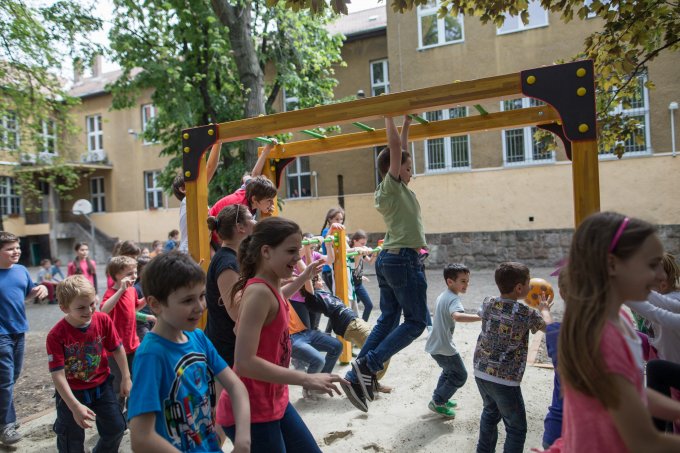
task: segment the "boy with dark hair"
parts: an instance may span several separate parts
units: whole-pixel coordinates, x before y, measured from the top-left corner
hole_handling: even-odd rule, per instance
[[[545,331],[547,323],[552,322],[547,302],[543,297],[536,311],[517,300],[525,298],[530,288],[530,275],[528,267],[520,263],[512,262],[500,263],[495,272],[495,280],[500,292],[500,297],[487,297],[478,311],[482,321],[482,329],[477,341],[473,362],[475,379],[483,401],[477,452],[482,453],[495,451],[498,434],[497,424],[502,419],[506,428],[506,437],[504,453],[523,452],[527,429],[526,413],[520,385],[526,365],[529,332],[535,333],[539,330]]]
[[[214,380],[218,380],[230,396],[236,421],[234,452],[250,452],[250,414],[249,399],[245,386],[219,355],[212,344],[197,326],[205,309],[205,273],[188,255],[178,252],[170,252],[154,259],[145,267],[142,277],[143,292],[157,319],[155,326],[146,336],[137,353],[137,360],[134,366],[135,382],[130,399],[129,414],[132,449],[136,451],[169,451],[173,448],[182,451],[222,451],[215,427],[214,412],[216,400]]]
[[[436,304],[433,322],[433,329],[425,345],[425,349],[442,369],[438,382],[428,407],[431,411],[448,418],[455,418],[456,401],[449,401],[457,390],[463,386],[467,379],[467,371],[453,341],[453,335],[456,322],[474,322],[482,320],[477,314],[466,314],[458,294],[466,293],[470,276],[470,270],[463,264],[449,264],[444,268],[443,275],[448,288],[439,295]]]
[[[412,172],[412,160],[405,151],[408,144],[408,132],[411,119],[407,114],[400,134],[392,118],[385,118],[388,147],[380,153],[377,161],[383,179],[374,193],[375,207],[385,220],[386,232],[383,247],[375,263],[376,274],[380,288],[380,301],[381,315],[345,378],[350,384],[342,382],[341,385],[348,398],[361,411],[367,411],[367,401],[373,401],[376,376],[385,362],[420,336],[427,325],[426,282],[423,265],[420,259],[420,250],[426,247],[426,242],[420,206],[414,192],[408,188]],[[399,324],[401,312],[404,316],[404,322]]]
[[[95,422],[100,436],[94,451],[102,453],[117,453],[126,427],[126,422],[121,412],[112,385],[106,351],[113,357],[122,373],[121,393],[126,396],[130,393],[131,383],[124,349],[111,319],[103,313],[95,311],[95,289],[83,275],[74,275],[59,283],[57,290],[60,310],[66,315],[48,333],[46,343],[50,373],[55,386],[57,418],[53,428],[57,436],[57,448],[60,453],[82,451],[85,437],[84,430]]]
[[[0,440],[3,444],[10,445],[19,441],[23,436],[17,431],[16,416],[13,400],[13,391],[14,385],[20,374],[23,363],[25,340],[25,334],[28,330],[28,322],[26,316],[24,303],[25,299],[36,297],[40,299],[47,296],[47,289],[43,286],[34,284],[27,269],[18,263],[21,253],[19,238],[12,233],[0,232]]]

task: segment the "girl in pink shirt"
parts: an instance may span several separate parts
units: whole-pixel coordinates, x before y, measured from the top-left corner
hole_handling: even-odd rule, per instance
[[[680,437],[665,436],[653,427],[652,416],[669,420],[680,419],[680,404],[653,390],[644,388],[642,354],[641,345],[628,316],[620,310],[624,301],[645,300],[651,289],[663,276],[662,258],[663,248],[653,226],[644,221],[609,212],[593,214],[584,221],[575,232],[571,246],[567,273],[568,279],[565,314],[561,328],[558,350],[558,365],[564,393],[564,404],[562,436],[548,451],[553,452],[633,452],[680,451]]]
[[[75,244],[74,250],[76,251],[76,256],[74,260],[68,264],[67,271],[67,276],[78,275],[82,275],[89,280],[95,289],[95,294],[97,290],[96,264],[93,260],[89,259],[89,247],[87,242],[79,242]]]
[[[251,236],[242,241],[238,252],[241,277],[232,290],[232,298],[242,291],[236,338],[234,371],[238,374],[248,390],[251,409],[251,452],[320,452],[315,439],[288,400],[288,384],[299,385],[331,394],[340,393],[335,383],[343,381],[339,376],[325,373],[307,374],[289,368],[291,345],[288,328],[289,320],[288,305],[284,297],[288,297],[321,268],[322,261],[315,261],[290,285],[282,289],[280,280],[290,278],[297,263],[300,259],[301,233],[297,224],[289,220],[270,216],[256,225]],[[228,437],[233,441],[235,433],[234,418],[228,393],[222,391],[217,410],[217,422],[223,426]]]

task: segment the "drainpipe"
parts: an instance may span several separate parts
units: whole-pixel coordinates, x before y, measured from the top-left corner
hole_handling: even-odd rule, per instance
[[[679,109],[677,108],[679,107],[677,102],[671,102],[669,105],[670,116],[671,128],[671,134],[672,152],[672,156],[676,158],[676,145],[675,141],[674,118],[674,111]]]

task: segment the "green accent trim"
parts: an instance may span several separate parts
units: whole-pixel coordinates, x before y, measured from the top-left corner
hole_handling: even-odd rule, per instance
[[[375,128],[369,126],[360,122],[353,122],[352,124],[360,129],[365,130],[363,131],[371,132],[375,131]]]
[[[482,116],[488,115],[488,112],[479,104],[475,104],[474,107],[479,113]]]
[[[262,142],[269,144],[271,144],[274,142],[270,139],[265,137],[255,137],[254,140]]]
[[[301,133],[311,136],[315,138],[323,139],[327,137],[326,136],[322,134],[309,130],[302,130]]]

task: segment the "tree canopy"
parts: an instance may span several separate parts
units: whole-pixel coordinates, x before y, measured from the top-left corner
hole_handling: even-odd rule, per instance
[[[178,138],[182,129],[202,124],[224,122],[273,112],[276,96],[283,90],[297,97],[301,108],[326,103],[332,99],[335,84],[333,65],[341,64],[341,36],[329,36],[325,28],[331,16],[328,12],[315,17],[296,13],[282,6],[267,7],[263,2],[253,1],[229,2],[221,0],[172,0],[140,3],[134,0],[115,0],[114,24],[110,34],[112,57],[123,69],[123,74],[111,88],[114,96],[114,108],[125,108],[135,105],[135,99],[144,90],[153,88],[152,99],[158,114],[144,135],[147,140],[160,142],[163,146],[162,155],[171,156],[170,164],[163,173],[161,182],[166,188],[181,165],[181,144]],[[225,170],[218,171],[211,189],[211,198],[234,188],[238,184],[245,168],[254,162],[257,143],[250,141],[246,144],[234,145],[222,155]]]
[[[87,35],[101,28],[101,21],[93,16],[90,10],[77,1],[63,0],[52,2],[46,6],[33,6],[24,0],[3,0],[0,4],[0,121],[0,131],[4,137],[3,148],[18,156],[21,153],[31,155],[34,160],[39,151],[53,150],[58,154],[49,160],[50,166],[37,166],[34,171],[18,172],[19,189],[25,200],[35,199],[41,195],[38,185],[39,180],[46,182],[62,196],[81,183],[73,168],[65,165],[64,143],[59,139],[76,129],[69,119],[69,111],[78,100],[70,97],[64,86],[66,82],[59,77],[66,61],[89,61],[100,47],[90,42]],[[45,138],[46,130],[52,138],[47,144]]]
[[[585,38],[583,50],[570,59],[574,60],[587,58],[594,60],[597,74],[598,96],[598,120],[602,126],[600,138],[601,147],[613,150],[619,157],[623,152],[623,140],[633,137],[642,140],[642,135],[634,133],[639,125],[635,119],[611,112],[620,102],[626,108],[635,98],[637,88],[636,77],[644,73],[647,65],[664,51],[677,51],[680,45],[680,3],[676,0],[538,0],[544,9],[560,14],[564,22],[595,17],[602,19],[602,27]],[[492,23],[498,26],[503,24],[506,13],[520,17],[525,24],[529,21],[529,0],[440,0],[440,16],[464,14],[469,17],[478,17],[482,23]],[[348,0],[334,0],[328,3],[320,0],[286,0],[285,5],[293,10],[308,9],[314,12],[322,12],[329,7],[336,12],[346,13]],[[390,0],[390,6],[395,12],[402,13],[434,0]],[[273,6],[283,2],[267,0]],[[653,81],[647,80],[647,87],[653,87]]]

